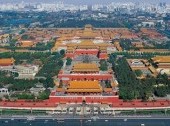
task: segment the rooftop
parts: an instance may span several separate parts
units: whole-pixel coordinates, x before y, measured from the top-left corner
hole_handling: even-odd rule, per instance
[[[99,83],[99,81],[70,81],[70,85],[68,89],[67,88],[67,92],[102,92],[102,89]]]
[[[170,56],[157,56],[151,59],[155,62],[162,63],[170,63]]]
[[[20,44],[21,47],[30,47],[34,46],[34,42],[32,41],[21,41]]]
[[[12,64],[16,61],[12,58],[1,58],[0,61],[0,65]]]
[[[71,70],[75,72],[88,71],[97,71],[98,73],[99,69],[96,63],[76,63],[75,65],[74,63],[73,70]]]
[[[70,81],[70,84],[69,89],[100,89],[99,81]]]

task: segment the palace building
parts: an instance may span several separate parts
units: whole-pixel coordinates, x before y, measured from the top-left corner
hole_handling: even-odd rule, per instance
[[[170,56],[157,56],[153,58],[152,57],[153,62],[157,65],[158,68],[170,68]]]
[[[0,61],[0,66],[10,66],[14,64],[15,60],[12,58],[1,58]]]
[[[52,51],[59,51],[63,49],[65,50],[66,54],[65,53],[66,58],[69,57],[73,59],[71,65],[64,65],[64,66],[59,73],[57,79],[57,89],[51,93],[49,101],[50,100],[59,104],[62,103],[80,103],[84,102],[88,104],[93,103],[108,103],[112,104],[113,102],[118,101],[117,87],[117,83],[110,65],[107,61],[108,57],[108,52],[114,52],[116,49],[115,45],[112,43],[112,39],[113,35],[111,31],[104,29],[103,30],[94,28],[90,25],[86,25],[84,29],[63,29],[59,31],[60,36],[57,40],[55,45]],[[105,63],[104,66],[101,61]],[[105,67],[105,69],[102,69],[102,67]]]
[[[168,75],[169,79],[170,77],[170,56],[157,56],[153,58],[152,59],[152,60],[156,66],[157,68],[157,72],[161,74],[165,74],[164,73]]]
[[[66,51],[66,57],[74,58],[75,56],[84,54],[93,55],[97,56],[99,59],[107,59],[108,57],[108,53],[112,53],[116,51],[122,51],[121,47],[120,47],[119,43],[113,44],[112,41],[116,38],[128,38],[130,39],[135,38],[138,36],[136,35],[125,28],[118,28],[120,29],[112,28],[107,28],[109,29],[103,28],[94,28],[90,25],[86,25],[84,29],[76,28],[78,29],[59,29],[57,32],[57,33],[59,37],[56,42],[54,48],[53,46],[52,51],[59,51],[63,49]]]

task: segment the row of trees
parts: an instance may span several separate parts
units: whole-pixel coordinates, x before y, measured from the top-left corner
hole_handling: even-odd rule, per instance
[[[138,98],[140,93],[139,92],[139,82],[140,84],[139,80],[137,80],[135,75],[128,65],[128,64],[125,58],[119,58],[117,61],[115,60],[117,59],[113,60],[116,61],[117,62],[113,62],[112,61],[113,69],[116,73],[116,76],[118,80],[119,84],[119,94],[120,98],[124,99],[125,100],[130,100]]]
[[[3,87],[7,85],[9,85],[9,90],[12,91],[24,91],[30,89],[30,88],[35,86],[35,84],[39,82],[38,79],[32,80],[26,80],[22,79],[18,80],[14,79],[14,78],[11,74],[4,72],[1,71],[0,74],[0,83],[1,87]]]
[[[37,76],[41,76],[46,78],[45,80],[43,79],[40,80],[41,84],[42,82],[46,88],[51,87],[55,86],[54,85],[53,77],[58,75],[58,74],[60,70],[63,65],[63,61],[62,58],[64,57],[65,53],[65,52],[66,51],[62,50],[59,52],[54,53],[54,55],[50,55],[52,56],[48,57],[47,62],[45,62],[42,68],[37,75]]]
[[[156,41],[148,40],[148,42],[154,45],[154,47],[150,47],[145,45],[143,48],[146,49],[170,49],[170,42],[168,41],[162,42],[161,44],[154,42]],[[123,49],[124,50],[128,51],[132,49],[133,50],[138,50],[141,48],[138,48],[132,45],[132,41],[134,40],[126,39],[120,39],[120,45]],[[144,36],[141,38],[145,39]]]
[[[131,40],[129,39],[120,39],[120,45],[123,49],[124,50],[129,50],[133,48],[131,42]]]
[[[69,19],[71,20],[64,21],[60,23],[55,25],[55,27],[61,27],[61,28],[65,27],[69,28],[67,27],[78,27],[82,28],[83,27],[87,24],[90,24],[95,27],[123,27],[125,26],[118,21],[120,20],[112,20],[106,21],[108,20],[102,21],[104,20],[99,20],[89,19],[81,20]]]
[[[106,60],[102,59],[101,61],[100,59],[100,70],[103,71],[107,71],[108,69],[108,65]]]
[[[15,60],[15,64],[20,64],[22,60],[23,61],[28,61],[26,62],[30,63],[35,60],[37,59],[41,61],[42,61],[42,63],[48,62],[47,61],[48,57],[50,57],[51,53],[49,52],[43,53],[45,52],[33,52],[35,53],[27,52],[22,52],[24,53],[16,52],[8,52],[4,53],[0,53],[0,58],[9,58],[13,57]]]
[[[132,58],[133,59],[148,59],[148,60],[154,57],[155,56],[159,55],[160,56],[169,56],[170,54],[170,52],[151,52],[153,53],[147,52],[140,53],[136,52],[116,52],[110,55],[110,57],[112,57],[123,56],[130,59]]]
[[[48,59],[46,63],[45,62],[42,68],[37,75],[37,76],[41,76],[49,78],[53,78],[51,77],[58,75],[59,70],[60,70],[63,65],[63,61],[62,59],[64,55],[62,52],[61,50],[59,54],[58,51],[56,54],[51,56],[52,57],[48,57]]]
[[[140,99],[147,100],[151,97],[153,96],[153,94],[159,97],[163,97],[170,93],[170,80],[169,80],[167,75],[166,74],[162,75],[158,75],[157,77],[148,76],[146,79],[138,80],[135,74],[131,69],[128,64],[125,57],[120,58],[116,58],[118,57],[114,55],[111,55],[109,60],[112,64],[114,72],[115,71],[117,79],[119,83],[119,96],[124,100]]]
[[[47,43],[37,43],[35,47],[33,47],[27,48],[30,50],[42,51],[51,50],[52,46],[53,48],[55,44],[55,41],[51,41]]]
[[[36,100],[34,99],[43,100],[48,99],[50,94],[50,90],[46,89],[48,90],[46,90],[42,92],[40,92],[38,96],[36,96],[33,94],[28,93],[14,94],[9,97],[13,98],[21,99],[32,100]]]

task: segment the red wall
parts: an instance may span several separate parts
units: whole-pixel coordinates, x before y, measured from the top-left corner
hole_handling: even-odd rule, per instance
[[[74,54],[72,53],[66,53],[66,55],[65,56],[70,58],[74,58]]]
[[[53,102],[58,103],[82,103],[82,97],[73,97],[75,98],[71,97],[64,97],[60,96],[62,97],[50,97],[49,100],[50,102],[55,103]]]
[[[75,75],[71,74],[59,74],[58,77],[60,80],[62,77],[69,78],[71,80],[108,80],[112,79],[112,75],[110,74],[103,74],[105,75],[97,74],[87,74],[89,75],[85,74],[87,75],[83,74],[73,74]]]
[[[107,53],[100,53],[99,56],[100,59],[108,59],[108,57]]]
[[[98,49],[76,49],[75,51],[75,55],[87,54],[92,55],[97,55],[98,53]]]
[[[119,100],[118,96],[108,97],[101,97],[103,96],[99,97],[94,97],[90,96],[92,97],[86,97],[86,103],[112,103],[120,101]]]
[[[4,63],[0,64],[0,66],[10,66],[14,64],[11,63]]]
[[[59,97],[53,97],[51,96],[49,100],[50,102],[61,103],[81,103],[85,100],[87,104],[90,103],[112,103],[119,102],[119,100],[118,96],[109,97],[97,96],[99,97],[93,96],[95,97],[91,96],[88,96],[84,97],[86,96],[78,97],[74,96],[68,97],[61,97],[63,96]]]

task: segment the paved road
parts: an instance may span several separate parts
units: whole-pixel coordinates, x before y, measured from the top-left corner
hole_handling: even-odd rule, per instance
[[[19,119],[0,119],[0,126],[169,126],[170,122],[170,119],[145,119],[139,118],[141,119],[137,119],[131,118],[133,119],[127,118],[103,119],[95,119],[97,120],[91,119],[52,119],[48,118],[42,119],[29,120],[25,119],[20,119],[20,117],[17,118]]]
[[[35,120],[33,119],[62,119],[60,120],[67,119],[93,119],[91,120],[100,119],[170,119],[170,116],[162,116],[156,115],[158,116],[154,115],[156,116],[145,116],[147,115],[141,116],[77,116],[61,115],[54,115],[56,116],[49,115],[39,116],[41,115],[35,116],[30,116],[32,115],[27,116],[17,115],[2,115],[4,116],[0,116],[0,119],[29,119],[27,120],[31,119]]]

